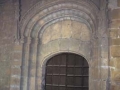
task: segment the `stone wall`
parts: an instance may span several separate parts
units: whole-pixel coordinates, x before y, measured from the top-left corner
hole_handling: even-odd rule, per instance
[[[15,25],[14,20],[15,16],[14,9],[14,5],[12,1],[10,0],[9,1],[5,0],[0,0],[0,90],[9,90],[10,82],[11,66],[12,61],[11,63],[12,59],[13,61],[13,52],[14,40],[15,32],[14,29],[15,31],[14,23]]]
[[[26,12],[32,7],[39,2],[40,7],[45,5],[47,6],[46,2],[47,3],[49,3],[54,1],[56,0],[21,0],[21,2],[20,2],[17,0],[0,0],[0,90],[20,90],[21,67],[22,61],[22,49],[24,49],[24,47],[22,47],[22,43],[20,44],[16,43],[17,33],[16,31],[18,30],[17,25],[17,20],[19,17],[19,13],[21,18],[25,16]],[[98,89],[100,90],[104,88],[104,90],[120,90],[120,0],[109,0],[108,6],[109,8],[109,14],[108,12],[109,20],[109,29],[108,27],[109,32],[105,31],[104,32],[104,27],[99,29],[102,29],[97,32],[103,37],[99,43],[98,47],[94,47],[96,48],[100,48],[97,50],[101,49],[101,52],[97,54],[99,54],[99,60],[96,59],[94,62],[91,62],[93,66],[98,64],[100,65],[95,67],[98,67],[91,72],[93,72],[92,74],[93,78],[95,78],[92,83],[94,83],[91,90],[96,89],[94,90],[98,90],[97,86],[101,87]],[[27,56],[29,52],[29,47],[31,42],[31,38],[26,45],[26,49],[27,53],[25,54],[27,58],[24,59],[29,59],[29,56]],[[107,38],[102,34],[105,32],[106,32],[109,37],[109,51],[107,52],[108,45],[105,44]],[[109,70],[108,69],[108,52],[109,54],[109,58],[110,62],[109,63],[110,69],[109,73],[105,71]],[[100,0],[90,0],[92,1],[99,6]],[[46,10],[44,10],[41,14],[40,16],[44,15],[46,12]],[[104,11],[103,14],[100,15],[103,16],[102,20],[104,20],[104,15],[105,17]],[[37,12],[38,9],[33,9],[35,10],[31,12]],[[105,9],[106,8],[101,8],[101,12]],[[32,23],[34,23],[34,20],[39,17],[35,17],[35,18]],[[36,59],[33,54],[32,58],[35,59]],[[24,81],[26,85],[26,83],[28,81]],[[74,46],[73,49],[76,49]],[[18,6],[20,3],[20,7]],[[71,44],[75,44],[76,45],[77,44],[73,43]],[[31,51],[34,50],[33,48]],[[95,74],[93,73],[98,72]],[[101,77],[98,79],[96,78]],[[98,35],[97,39],[99,37]],[[96,54],[96,52],[93,53]],[[99,19],[101,18],[100,16]],[[61,0],[57,0],[59,1]],[[70,1],[72,0],[68,0]],[[104,1],[106,0],[102,0]],[[107,80],[108,78],[108,82]]]
[[[20,0],[19,4],[20,2],[20,11],[21,13],[20,14],[22,18],[28,10],[39,1],[44,1],[42,0]],[[42,5],[42,2],[41,3]]]
[[[111,89],[109,90],[120,90],[120,0],[110,0],[109,7],[110,11],[109,14],[110,18],[109,16],[110,21],[109,23],[110,39],[110,76],[111,82],[110,80],[111,85]]]

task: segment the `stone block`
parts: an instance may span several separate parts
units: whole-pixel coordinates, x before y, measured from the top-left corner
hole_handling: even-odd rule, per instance
[[[89,42],[80,42],[79,49],[79,53],[80,53],[86,57],[86,58],[90,58],[90,47],[91,47]]]
[[[51,46],[51,52],[55,52],[59,51],[60,47],[59,45],[60,41],[59,42],[60,39],[56,40],[50,42]]]
[[[20,87],[10,87],[10,90],[20,90]]]
[[[120,85],[111,85],[110,90],[120,90]]]
[[[66,51],[67,50],[68,52],[70,40],[68,39],[61,39],[60,42],[60,50],[65,50]]]
[[[47,28],[46,29],[43,34],[42,37],[42,43],[44,44],[48,43],[51,39],[51,34],[50,34],[52,31],[52,26],[50,26]]]
[[[111,80],[114,82],[119,82],[120,84],[120,70],[115,69],[111,69]]]
[[[111,45],[120,45],[120,38],[115,38],[117,39],[111,39]]]
[[[82,25],[82,31],[81,29],[82,32],[80,38],[82,41],[89,41],[90,39],[90,31],[86,25],[84,25],[86,24]]]
[[[107,51],[109,50],[103,51],[102,51],[103,49],[104,50],[106,49],[102,48],[102,50],[101,49],[102,53],[101,51],[101,57],[103,59],[108,59],[108,52]]]
[[[20,78],[12,77],[11,76],[11,80],[10,84],[13,85],[20,85]]]
[[[111,46],[110,49],[110,55],[113,57],[119,57],[120,55],[120,46]]]
[[[40,52],[43,58],[50,54],[52,51],[51,44],[49,42],[48,44],[42,45],[41,44],[41,48]]]
[[[91,68],[91,78],[94,79],[99,79],[100,77],[100,68],[96,68],[98,67],[94,68]]]
[[[99,63],[99,61],[97,60],[93,60],[89,61],[89,63],[91,68],[98,67]]]
[[[21,66],[22,62],[21,60],[13,60],[12,63],[12,65],[19,66]]]
[[[110,31],[110,37],[113,38],[117,38],[118,36],[118,29],[113,29],[111,30]]]
[[[101,63],[102,66],[108,66],[108,56],[106,60],[106,58],[101,58],[100,62],[98,63]]]
[[[20,68],[16,68],[12,67],[11,70],[11,74],[14,75],[19,75],[20,77],[21,73],[21,69]]]
[[[117,6],[120,7],[120,0],[117,0]]]
[[[108,84],[106,80],[102,80],[101,83],[101,85],[100,88],[101,86],[100,90],[107,90],[107,84]]]
[[[118,57],[114,58],[113,57],[110,61],[110,66],[117,68],[115,69],[120,69],[120,58]]]
[[[80,39],[80,38],[82,31],[82,29],[81,31],[82,27],[84,24],[74,21],[72,21],[72,38],[79,39]]]
[[[120,19],[120,9],[114,9],[112,12],[112,19]]]
[[[79,47],[80,43],[79,44],[80,41],[75,39],[71,39],[70,41],[69,48],[70,51],[79,51]]]
[[[95,80],[93,79],[89,81],[89,90],[101,90],[101,84],[99,80]]]
[[[61,38],[61,22],[59,22],[52,25],[52,30],[50,34],[51,34],[51,40],[53,40]]]
[[[22,51],[22,45],[15,45],[14,48],[15,51]]]
[[[103,80],[107,80],[108,76],[108,66],[102,66],[101,69],[101,79]]]
[[[113,20],[110,25],[110,28],[114,28],[115,29],[116,28],[117,30],[120,26],[120,20]]]
[[[22,53],[16,52],[14,54],[14,59],[21,60],[22,56]]]
[[[72,33],[71,32],[72,26],[71,25],[71,21],[69,20],[64,20],[66,21],[62,21],[62,25],[61,34],[62,38],[70,38]]]

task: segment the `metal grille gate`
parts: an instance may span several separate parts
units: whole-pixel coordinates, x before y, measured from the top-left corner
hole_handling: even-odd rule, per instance
[[[47,62],[46,67],[45,86],[45,90],[89,90],[88,87],[88,80],[89,67],[87,61],[81,56],[74,54],[68,53],[64,53],[53,57]]]

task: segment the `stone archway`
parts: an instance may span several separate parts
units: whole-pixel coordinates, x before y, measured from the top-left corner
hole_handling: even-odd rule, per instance
[[[22,60],[21,77],[20,90],[42,90],[42,86],[41,86],[44,81],[42,81],[42,74],[43,70],[42,66],[44,65],[45,60],[55,54],[62,52],[69,52],[78,54],[84,56],[88,61],[90,68],[89,72],[90,70],[89,77],[90,75],[89,84],[89,90],[106,90],[106,87],[102,87],[103,81],[105,85],[106,84],[108,76],[108,72],[104,74],[105,78],[102,78],[102,69],[102,65],[107,65],[108,58],[107,55],[108,55],[106,47],[108,42],[107,41],[107,35],[106,33],[102,36],[99,35],[104,31],[100,31],[101,27],[104,30],[101,26],[101,23],[105,23],[104,20],[101,20],[99,15],[103,14],[91,1],[87,0],[79,0],[81,1],[75,0],[59,0],[53,2],[40,7],[39,2],[37,6],[32,8],[26,15],[21,22],[20,26],[21,34],[21,42],[23,43],[22,56]],[[101,64],[103,59],[105,63]],[[104,58],[100,58],[103,54]],[[104,70],[107,72],[108,68]],[[103,47],[100,46],[102,45]]]

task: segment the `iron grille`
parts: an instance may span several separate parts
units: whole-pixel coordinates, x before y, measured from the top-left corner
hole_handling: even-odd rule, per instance
[[[47,62],[46,67],[46,71],[45,86],[45,90],[89,90],[88,87],[88,77],[89,77],[88,75],[89,69],[87,61],[81,56],[74,54],[68,53],[64,53],[53,57]]]

